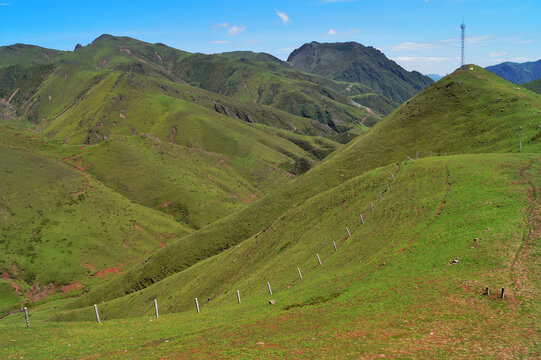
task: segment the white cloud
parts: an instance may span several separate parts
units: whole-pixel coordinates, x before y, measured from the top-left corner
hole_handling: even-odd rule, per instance
[[[246,30],[246,26],[232,26],[228,29],[227,34],[230,35],[235,35],[241,33]]]
[[[480,36],[470,37],[466,36],[465,43],[466,44],[470,45],[473,44],[484,44],[486,40],[490,39],[494,37],[494,35],[484,35]]]
[[[440,45],[432,43],[428,43],[408,42],[404,42],[393,47],[392,50],[397,51],[417,51],[436,48],[440,47]]]
[[[496,58],[507,55],[507,52],[503,51],[498,51],[500,52],[494,51],[493,51],[488,55],[492,58]]]
[[[222,22],[224,23],[215,24],[211,26],[212,30],[215,31],[219,30],[221,28],[225,28],[229,27],[229,24],[226,22]]]
[[[535,42],[538,40],[533,39],[530,39],[526,40],[522,40],[516,42],[519,44],[526,44]]]
[[[337,31],[331,28],[329,28],[328,33],[327,31],[326,35],[331,36],[337,35],[338,33]]]
[[[215,40],[210,42],[212,44],[224,44],[230,42],[226,40]]]
[[[284,25],[288,25],[290,20],[289,16],[284,12],[282,12],[278,10],[276,10],[276,14],[282,21]]]

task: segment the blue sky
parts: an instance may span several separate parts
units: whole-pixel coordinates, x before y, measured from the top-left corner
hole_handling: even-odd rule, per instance
[[[530,61],[541,59],[541,0],[355,0],[223,1],[152,1],[52,0],[44,1],[0,0],[0,45],[24,43],[71,51],[78,42],[85,45],[103,33],[128,36],[150,42],[160,42],[186,51],[209,53],[237,50],[265,51],[285,60],[293,49],[309,41],[330,42],[354,41],[377,48],[407,69],[430,73],[446,74],[459,66],[460,45],[459,40],[460,32],[459,25],[463,17],[467,26],[466,62],[485,66],[505,61]]]

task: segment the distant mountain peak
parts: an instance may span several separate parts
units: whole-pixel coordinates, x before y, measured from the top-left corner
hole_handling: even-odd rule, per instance
[[[409,72],[388,58],[379,50],[371,46],[367,46],[353,41],[347,42],[321,43],[314,41],[303,45],[290,54],[287,61],[293,65],[296,69],[326,77],[333,80],[359,83],[392,100],[400,103],[415,95],[433,82],[431,79],[415,71]]]

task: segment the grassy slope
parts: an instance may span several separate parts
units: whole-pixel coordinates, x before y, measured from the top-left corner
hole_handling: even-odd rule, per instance
[[[407,155],[414,157],[417,150],[424,157],[432,151],[434,155],[491,152],[518,152],[518,139],[514,129],[518,130],[522,140],[524,152],[539,153],[541,145],[535,127],[529,125],[532,109],[541,109],[541,97],[529,92],[518,92],[513,85],[476,66],[473,71],[468,70],[457,72],[431,86],[398,109],[367,133],[333,153],[312,170],[239,212],[212,224],[202,230],[188,236],[184,240],[152,255],[149,259],[109,284],[92,289],[88,297],[79,299],[73,306],[80,306],[99,301],[108,300],[145,287],[193,265],[199,261],[237,244],[265,229],[284,213],[317,194],[374,168],[404,160]]]
[[[13,315],[2,321],[2,346],[7,356],[123,358],[146,358],[158,355],[187,358],[245,358],[263,357],[296,358],[377,357],[440,358],[515,357],[536,358],[536,321],[539,317],[539,260],[535,255],[539,250],[539,207],[536,195],[541,185],[539,157],[533,154],[477,154],[421,159],[402,168],[381,202],[377,202],[373,212],[368,211],[370,201],[374,201],[395,165],[379,168],[352,179],[287,212],[264,232],[229,250],[167,280],[129,297],[130,301],[116,301],[98,305],[103,319],[152,313],[152,300],[157,296],[162,314],[160,320],[149,322],[147,318],[105,321],[100,327],[92,323],[92,308],[78,310],[70,315],[89,322],[59,323],[42,321],[57,311],[58,302],[32,312],[32,329],[26,330],[21,316]],[[196,295],[203,305],[201,315],[193,311],[167,315],[163,313],[191,308]],[[265,281],[272,282],[274,293],[271,297],[266,292]],[[506,299],[497,299],[497,290],[506,287]],[[242,304],[236,304],[235,289],[240,289]],[[295,269],[298,265],[303,271],[303,279],[299,281]],[[481,295],[487,285],[493,291],[491,296]],[[315,253],[320,253],[324,266],[317,265]],[[344,226],[349,226],[353,236],[346,238]],[[365,223],[360,225],[359,210],[365,215]],[[332,239],[339,245],[337,253],[332,250]],[[267,304],[269,297],[277,301],[275,307]],[[452,259],[460,259],[456,265],[450,265]]]
[[[279,169],[272,164],[249,157],[229,157],[199,149],[180,146],[148,137],[114,137],[95,146],[86,147],[82,156],[82,163],[90,173],[103,183],[135,202],[173,215],[175,220],[192,228],[198,229],[241,209],[251,202],[267,193],[270,188],[287,180],[291,174]]]
[[[118,267],[123,271],[146,254],[159,247],[160,242],[165,243],[186,235],[190,230],[159,212],[133,203],[96,181],[84,171],[80,171],[65,163],[42,154],[46,151],[55,152],[39,138],[31,136],[29,132],[18,132],[2,126],[0,133],[0,170],[2,174],[2,187],[0,191],[1,242],[0,269],[22,286],[35,284],[33,293],[74,282],[89,283],[92,279],[86,276],[100,270]]]

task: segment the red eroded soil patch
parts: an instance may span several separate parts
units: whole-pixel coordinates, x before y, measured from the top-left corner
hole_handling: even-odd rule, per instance
[[[134,228],[140,231],[142,231],[142,228],[138,226],[135,220],[129,220],[132,224]]]
[[[96,277],[100,277],[108,273],[116,273],[120,274],[121,272],[119,269],[119,267],[114,267],[116,268],[109,268],[102,270],[101,270],[97,272],[93,275],[92,276]]]
[[[165,246],[165,243],[161,242],[160,241],[159,246],[161,248]]]
[[[8,273],[4,271],[2,274],[2,278],[5,279],[9,279],[10,277]]]
[[[173,203],[171,202],[173,201],[168,201],[163,203],[159,205],[158,204],[158,208],[166,208]]]
[[[56,290],[56,285],[42,287],[38,284],[33,284],[27,294],[30,299],[32,302],[36,302],[45,297]]]
[[[21,290],[20,292],[20,288],[18,284],[14,282],[12,282],[11,285],[14,290],[18,295],[22,295]]]
[[[96,271],[93,275],[89,275],[95,277],[100,277],[108,273],[118,273],[118,274],[122,273],[119,268],[119,266],[112,268],[107,268],[103,270],[97,270],[92,264],[88,263],[87,262],[87,266],[90,270],[95,271]],[[122,266],[125,264],[121,263],[120,266]]]
[[[61,289],[62,294],[64,294],[71,291],[76,290],[83,288],[83,286],[82,284],[78,282],[74,282],[74,283],[67,285],[65,285],[61,286],[60,291]]]

